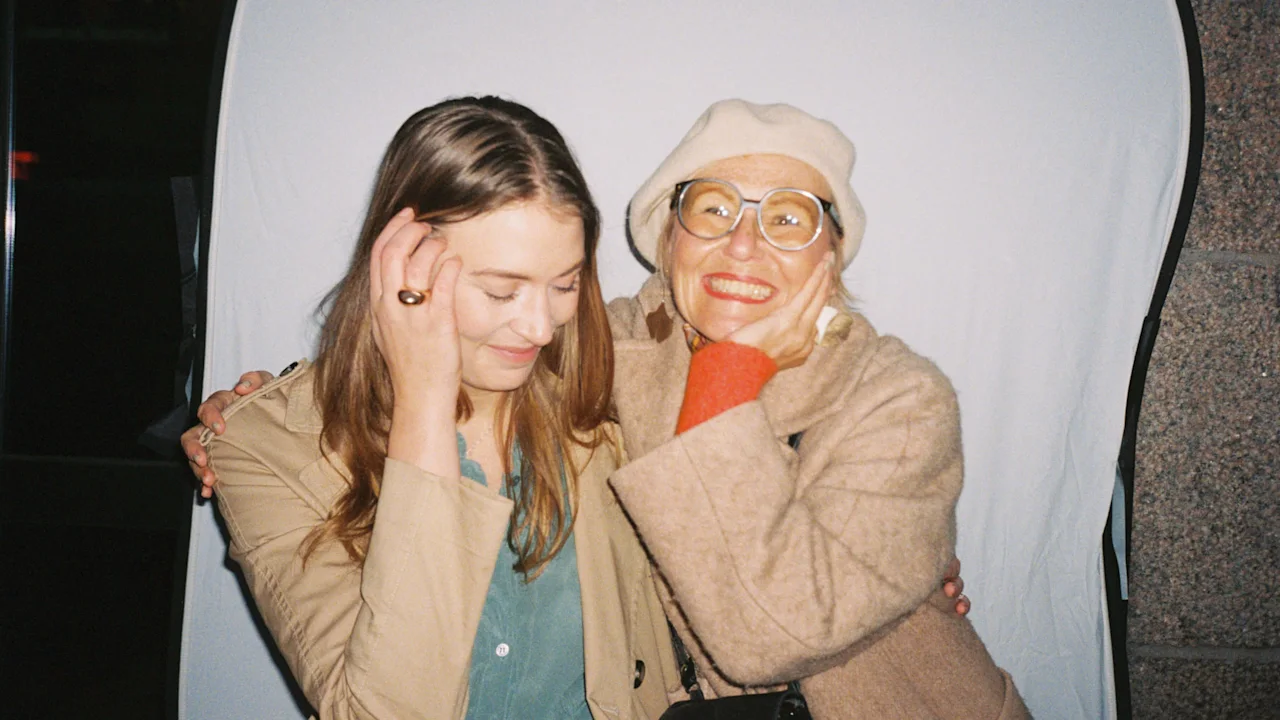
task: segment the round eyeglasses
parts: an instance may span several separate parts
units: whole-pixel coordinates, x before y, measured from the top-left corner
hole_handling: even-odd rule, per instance
[[[843,234],[838,217],[832,203],[804,190],[792,188],[778,188],[771,190],[758,200],[745,199],[737,187],[727,181],[711,178],[699,178],[677,183],[671,206],[683,228],[697,237],[710,240],[724,237],[736,229],[747,207],[755,207],[757,228],[768,243],[781,250],[796,251],[809,247],[822,232],[825,216],[830,213],[836,233]]]

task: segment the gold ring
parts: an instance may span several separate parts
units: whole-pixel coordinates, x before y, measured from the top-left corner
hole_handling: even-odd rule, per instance
[[[410,306],[419,305],[425,301],[431,291],[418,291],[405,288],[399,291],[397,297],[402,304]]]

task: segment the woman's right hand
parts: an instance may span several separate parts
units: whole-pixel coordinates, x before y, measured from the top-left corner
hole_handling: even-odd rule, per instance
[[[202,423],[187,430],[181,437],[181,446],[184,454],[188,459],[190,469],[201,484],[200,493],[203,498],[210,498],[217,481],[215,472],[209,467],[208,456],[200,440],[200,436],[204,430],[208,429],[219,435],[225,431],[225,422],[222,413],[238,396],[246,395],[258,389],[274,377],[272,373],[265,371],[252,371],[243,374],[232,390],[221,390],[213,392],[197,409],[197,419]]]
[[[821,262],[816,265],[798,292],[789,299],[787,303],[765,316],[730,333],[726,340],[759,349],[771,358],[780,371],[803,364],[815,346],[818,334],[817,321],[822,309],[830,297],[833,284],[834,252],[828,251]]]
[[[454,305],[454,295],[461,264],[457,258],[441,259],[447,247],[443,239],[432,235],[432,229],[428,224],[414,221],[412,211],[406,208],[393,217],[375,240],[370,256],[370,300],[374,338],[390,374],[397,408],[423,402],[447,404],[451,415],[454,410],[461,374],[461,357]],[[417,304],[407,304],[399,297],[404,290],[419,292],[424,298]]]
[[[389,372],[394,398],[386,457],[405,462],[442,477],[459,476],[456,436],[456,411],[462,373],[461,351],[455,312],[455,293],[462,263],[457,257],[443,258],[448,244],[428,224],[414,221],[412,211],[406,208],[393,217],[376,239],[370,255],[370,301],[374,340]],[[417,302],[405,303],[406,292],[417,296]]]

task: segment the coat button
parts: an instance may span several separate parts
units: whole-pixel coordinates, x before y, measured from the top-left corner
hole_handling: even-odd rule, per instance
[[[504,643],[500,643],[495,649],[495,653],[498,657],[502,658],[507,656],[510,652],[510,648],[508,644]]]
[[[644,680],[645,674],[645,663],[641,660],[636,660],[633,681],[633,688],[639,688]]]
[[[280,372],[278,377],[283,377],[288,375],[298,367],[299,363],[295,361],[289,365]]]

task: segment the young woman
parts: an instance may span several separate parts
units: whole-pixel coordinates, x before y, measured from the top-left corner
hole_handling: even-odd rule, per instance
[[[241,399],[225,412],[225,432],[201,438],[220,480],[218,505],[230,533],[232,558],[240,565],[259,609],[301,687],[322,718],[658,717],[678,687],[667,628],[641,545],[604,483],[618,462],[616,430],[605,421],[611,405],[612,345],[594,265],[600,218],[578,167],[556,128],[522,105],[493,98],[462,98],[418,111],[399,129],[385,154],[350,268],[332,294],[317,357]]]

